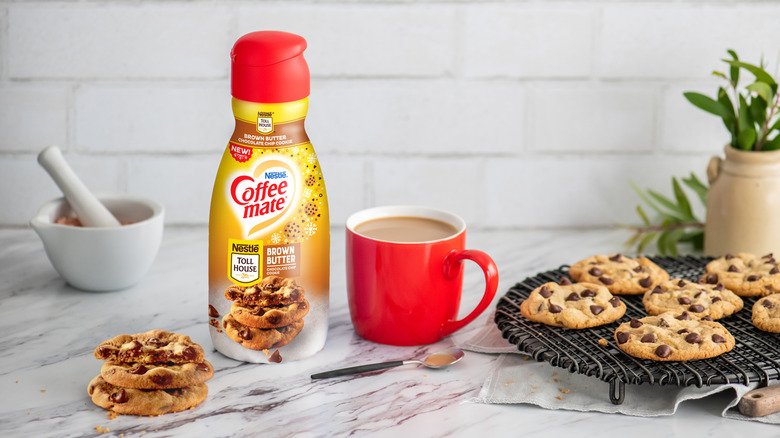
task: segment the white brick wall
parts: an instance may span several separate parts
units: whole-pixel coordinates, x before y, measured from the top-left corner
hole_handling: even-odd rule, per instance
[[[681,92],[694,89],[712,95],[719,82],[710,76],[729,47],[755,63],[763,53],[773,70],[780,55],[777,2],[728,0],[522,1],[453,0],[356,2],[345,0],[248,1],[114,0],[0,1],[0,226],[23,226],[41,204],[59,193],[34,158],[45,145],[60,144],[72,165],[96,192],[126,191],[154,197],[166,205],[168,225],[206,224],[213,177],[233,124],[230,110],[228,53],[236,37],[253,30],[276,29],[299,33],[308,40],[307,58],[313,76],[308,131],[318,152],[328,185],[333,225],[340,226],[350,213],[371,205],[409,203],[432,205],[458,212],[475,228],[562,227],[601,226],[638,221],[633,208],[639,201],[627,182],[669,193],[671,175],[703,174],[710,155],[719,154],[728,137],[720,122],[688,105]]]

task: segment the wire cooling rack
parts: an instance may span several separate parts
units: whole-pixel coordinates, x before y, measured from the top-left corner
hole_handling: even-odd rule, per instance
[[[751,323],[751,309],[757,298],[744,298],[744,309],[734,315],[718,320],[736,338],[736,345],[731,351],[714,358],[676,362],[660,362],[629,356],[617,347],[614,340],[614,331],[618,325],[631,319],[647,316],[642,301],[642,295],[620,297],[628,307],[623,318],[610,324],[592,328],[576,330],[550,326],[525,319],[520,312],[520,303],[528,297],[531,291],[545,283],[568,277],[568,265],[557,269],[543,272],[514,285],[498,302],[495,321],[504,338],[539,361],[544,361],[568,371],[598,378],[610,384],[609,395],[612,404],[620,404],[625,400],[625,384],[648,384],[702,387],[708,385],[758,382],[760,387],[766,385],[768,381],[780,378],[780,335],[759,331]],[[704,273],[706,264],[713,258],[687,256],[677,257],[650,256],[649,258],[669,273],[671,278],[680,278],[695,281]],[[607,346],[599,345],[599,339],[607,340]]]

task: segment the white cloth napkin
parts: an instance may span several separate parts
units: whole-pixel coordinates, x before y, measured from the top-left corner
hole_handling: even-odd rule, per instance
[[[454,336],[453,341],[459,348],[475,352],[501,355],[487,377],[479,394],[471,401],[489,404],[510,404],[519,403],[532,404],[548,409],[559,409],[579,411],[592,411],[649,417],[654,416],[673,415],[680,403],[688,400],[699,399],[718,393],[725,392],[734,395],[721,412],[723,417],[774,424],[780,424],[780,412],[762,417],[754,418],[742,415],[735,407],[745,393],[756,387],[737,384],[714,385],[698,388],[694,386],[684,387],[651,385],[647,384],[639,385],[625,384],[625,401],[619,405],[612,404],[609,398],[609,384],[597,378],[569,372],[565,369],[553,366],[546,362],[537,362],[504,339],[490,315],[483,323],[475,322],[470,329]]]

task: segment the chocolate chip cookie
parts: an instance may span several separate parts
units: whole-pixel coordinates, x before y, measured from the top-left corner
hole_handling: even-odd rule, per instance
[[[568,284],[560,284],[549,282],[532,291],[528,298],[521,303],[520,309],[523,316],[530,320],[554,326],[578,329],[598,326],[612,322],[622,317],[626,310],[626,305],[619,298],[612,295],[606,287],[595,284],[584,283]]]
[[[248,287],[232,285],[226,289],[225,296],[228,300],[238,302],[243,305],[250,306],[282,306],[300,302],[304,300],[304,292],[303,288],[295,279],[285,278],[277,276],[270,276],[263,278],[259,284]]]
[[[304,323],[302,319],[294,322],[286,326],[268,329],[264,329],[248,326],[237,321],[230,312],[223,318],[222,322],[225,333],[234,341],[249,349],[256,350],[264,350],[277,348],[287,344],[302,330]]]
[[[176,412],[191,408],[202,402],[208,394],[208,387],[202,383],[187,387],[172,389],[148,390],[119,387],[106,382],[101,375],[97,375],[88,385],[88,393],[96,405],[120,414],[135,415],[159,415],[167,413]]]
[[[743,300],[731,291],[725,288],[721,282],[716,285],[697,283],[677,278],[662,283],[644,294],[643,303],[647,312],[651,315],[659,315],[666,312],[675,312],[679,314],[686,310],[695,318],[700,319],[708,316],[716,320],[734,314],[743,308]]]
[[[240,323],[252,327],[266,329],[281,327],[288,325],[303,318],[309,311],[308,301],[304,300],[303,301],[285,306],[249,306],[234,302],[231,307],[231,313],[236,320]]]
[[[707,264],[706,273],[702,278],[703,282],[711,284],[723,283],[725,287],[740,296],[766,296],[780,291],[780,270],[775,259],[771,253],[760,257],[747,253],[739,253],[735,255],[729,254],[714,260]]]
[[[640,294],[652,289],[659,284],[669,279],[669,274],[650,260],[644,257],[634,259],[619,254],[611,255],[595,255],[579,261],[570,267],[569,274],[575,281],[599,284],[607,287],[611,293],[619,295],[633,295]]]
[[[125,334],[117,336],[100,344],[94,351],[94,356],[99,360],[114,359],[120,362],[147,363],[181,363],[192,362],[199,363],[204,361],[204,352],[201,346],[191,340],[189,336],[182,335],[162,330],[152,330],[148,332],[132,335]]]
[[[139,389],[166,389],[181,388],[200,384],[212,378],[214,373],[213,366],[207,361],[199,363],[171,364],[150,364],[118,362],[114,360],[107,360],[101,368],[101,375],[106,382],[119,387]]]
[[[615,339],[618,347],[631,356],[658,361],[681,361],[711,358],[729,351],[735,346],[735,339],[721,324],[711,321],[691,319],[687,311],[679,315],[670,312],[655,316],[649,316],[639,319],[635,318],[620,325],[615,332]]]
[[[773,294],[762,298],[758,299],[752,308],[752,321],[754,326],[760,330],[775,333],[780,333],[780,294]]]

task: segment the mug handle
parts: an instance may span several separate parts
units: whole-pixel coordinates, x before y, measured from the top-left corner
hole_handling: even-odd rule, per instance
[[[486,286],[482,299],[474,310],[461,320],[449,320],[443,323],[439,331],[439,336],[444,337],[449,335],[460,329],[472,321],[486,309],[493,299],[496,293],[498,285],[498,271],[495,263],[490,256],[483,252],[478,250],[467,250],[461,251],[453,250],[445,257],[444,264],[444,274],[447,279],[455,278],[459,274],[463,260],[470,260],[475,262],[482,270],[484,274]]]

